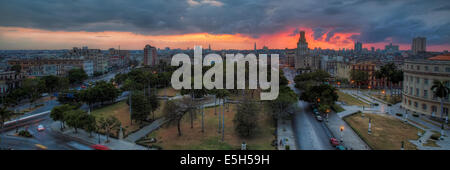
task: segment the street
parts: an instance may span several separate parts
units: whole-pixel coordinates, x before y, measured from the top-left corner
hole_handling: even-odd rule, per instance
[[[53,107],[57,106],[60,104],[55,98],[45,102],[44,105],[32,111],[27,113],[15,120],[26,117],[30,117],[30,118],[16,122],[14,120],[10,121],[5,124],[5,128],[0,130],[0,149],[30,150],[41,149],[36,146],[36,144],[42,145],[46,147],[50,150],[87,150],[92,148],[88,147],[93,144],[76,139],[73,139],[60,134],[59,132],[55,132],[51,127],[51,124],[55,122],[50,118],[50,112]],[[14,135],[16,130],[17,125],[18,130],[27,129],[34,136],[31,138],[20,137]],[[97,78],[91,79],[88,81],[96,81],[103,80],[108,81],[113,78],[119,72],[114,72],[102,76]],[[119,96],[117,100],[121,100],[125,99],[129,92],[124,92]],[[46,130],[38,132],[37,128],[38,125],[43,125]],[[81,109],[86,110],[88,109],[87,105],[83,103]],[[40,114],[39,117],[35,115]]]
[[[336,149],[330,145],[329,140],[331,134],[322,122],[317,121],[313,115],[313,112],[308,102],[298,100],[296,104],[297,106],[294,117],[293,122],[293,126],[296,138],[297,146],[300,150],[333,150]],[[288,67],[283,70],[286,77],[290,82],[288,86],[297,94],[300,95],[301,93],[295,86],[294,80],[295,74],[291,69],[290,71]]]
[[[44,114],[44,115],[29,119],[25,121],[20,122],[19,130],[23,129],[27,129],[33,137],[31,138],[27,138],[14,135],[16,130],[14,127],[8,128],[4,131],[0,133],[0,148],[5,149],[10,148],[16,150],[32,150],[39,149],[36,145],[37,143],[46,147],[50,150],[69,150],[88,149],[91,144],[81,141],[70,139],[52,130],[49,125],[54,122],[49,116],[49,114]],[[38,125],[43,125],[46,130],[38,132],[37,128]]]

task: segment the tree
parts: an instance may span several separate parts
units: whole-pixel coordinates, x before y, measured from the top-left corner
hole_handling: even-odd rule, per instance
[[[238,105],[236,114],[233,121],[235,124],[235,129],[241,137],[250,137],[256,129],[258,125],[257,123],[259,110],[257,104],[248,100],[244,100],[241,104]]]
[[[70,84],[79,84],[81,83],[88,78],[88,76],[84,70],[82,69],[77,68],[69,70],[68,75],[68,77]]]
[[[225,110],[226,98],[230,95],[229,91],[225,89],[219,89],[217,92],[217,97],[219,98],[219,102],[220,104],[220,99],[224,100],[223,101],[222,106],[222,126],[220,126],[220,123],[221,117],[219,112],[219,134],[220,132],[220,127],[222,130],[222,141],[224,141],[224,132],[225,120],[224,122]],[[219,106],[219,110],[220,112],[220,108]]]
[[[30,104],[30,109],[34,102],[41,97],[42,91],[44,91],[45,87],[44,81],[43,81],[40,79],[34,78],[30,78],[32,79],[28,79],[24,80],[22,87],[24,91],[27,95],[30,100],[31,106]]]
[[[368,81],[369,77],[369,76],[368,72],[360,70],[352,70],[351,69],[350,74],[351,79],[355,81],[355,82],[358,86],[359,89],[362,83],[363,85],[363,83]]]
[[[92,137],[92,132],[96,131],[97,129],[97,124],[95,116],[91,115],[87,115],[83,118],[86,118],[83,120],[84,124],[83,122],[84,126],[84,128],[88,133],[89,131],[89,137]]]
[[[374,73],[375,78],[379,80],[384,79],[384,75],[382,71],[380,70],[376,70]]]
[[[21,65],[15,64],[17,65],[13,65],[11,68],[11,70],[16,72],[16,74],[20,73],[22,68]]]
[[[192,102],[188,99],[182,99],[182,101],[175,101],[171,100],[167,101],[167,102],[163,110],[163,112],[166,117],[169,121],[169,123],[175,123],[177,124],[178,136],[180,136],[182,135],[181,130],[181,125],[180,127],[181,120],[185,114],[193,109],[193,107],[188,103]]]
[[[60,81],[58,77],[53,75],[48,75],[50,76],[46,76],[42,77],[42,79],[44,86],[44,91],[50,93],[52,93],[57,90],[60,85]]]
[[[332,86],[323,84],[323,85],[318,86],[314,86],[309,90],[302,93],[300,98],[303,100],[310,102],[312,102],[322,104],[332,105],[337,101],[338,97],[337,92],[336,94],[336,89],[333,87]],[[320,99],[320,103],[319,101]]]
[[[448,86],[445,86],[449,83],[448,81],[444,82],[445,81],[439,81],[435,80],[434,82],[433,80],[433,84],[431,88],[432,91],[435,96],[440,98],[441,116],[441,118],[443,118],[444,110],[443,106],[444,98],[448,97],[450,89]],[[447,125],[448,121],[448,115],[447,113],[445,122]]]
[[[61,126],[60,129],[62,130],[64,127],[64,122],[66,121],[65,116],[66,112],[70,111],[76,108],[76,107],[67,104],[63,104],[65,105],[56,106],[51,110],[50,117],[55,121],[59,121],[61,122]]]
[[[289,87],[285,86],[281,86],[280,89],[278,98],[274,100],[269,101],[273,113],[275,113],[273,116],[273,118],[277,120],[277,119],[284,118],[288,115],[286,115],[288,109],[290,108],[295,101],[297,101],[297,96]]]
[[[0,129],[2,129],[4,125],[5,122],[9,119],[10,119],[13,114],[14,113],[6,108],[8,107],[2,107],[0,110],[0,123],[1,127]]]
[[[404,77],[403,72],[402,70],[395,70],[392,78],[391,81],[393,84],[397,84],[403,81]],[[398,93],[396,94],[401,94],[399,93]]]
[[[387,83],[389,83],[391,91],[390,93],[392,97],[392,79],[394,78],[396,70],[397,69],[394,63],[388,63],[380,68],[381,74],[382,72],[384,79],[385,77],[385,91],[386,89]]]
[[[82,128],[85,124],[85,121],[84,121],[88,115],[86,112],[80,109],[76,109],[78,110],[72,110],[65,112],[64,113],[64,118],[66,121],[68,126],[72,127],[75,129],[75,133],[77,133],[78,128]]]
[[[99,120],[99,122],[101,129],[105,130],[107,138],[106,142],[109,142],[109,138],[110,132],[114,130],[118,130],[121,126],[121,122],[115,117],[111,116],[105,117],[107,118],[101,117]]]
[[[150,112],[150,106],[148,103],[148,98],[144,96],[144,93],[140,91],[133,91],[131,96],[131,106],[133,111],[131,114],[131,119],[136,121],[140,121],[141,122],[147,119],[148,115]]]
[[[150,108],[150,111],[153,117],[153,122],[155,119],[155,113],[154,113],[160,106],[159,100],[157,98],[156,94],[152,94],[147,97],[147,101]]]

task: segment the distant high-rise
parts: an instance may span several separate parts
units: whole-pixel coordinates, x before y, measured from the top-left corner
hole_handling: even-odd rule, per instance
[[[414,38],[413,38],[411,50],[412,50],[413,54],[417,54],[421,52],[426,52],[426,37],[416,37]]]
[[[256,41],[254,44],[254,51],[256,51]]]
[[[354,51],[357,52],[362,52],[362,43],[358,41],[354,44]]]
[[[147,44],[144,49],[144,58],[143,65],[150,66],[155,66],[157,63],[157,52],[156,48],[151,46]]]
[[[399,46],[397,45],[393,45],[391,42],[390,44],[385,46],[385,51],[388,53],[392,53],[400,51],[399,50]]]
[[[308,43],[306,41],[305,33],[304,31],[300,31],[300,35],[299,39],[297,43],[296,55],[294,61],[295,59],[295,68],[301,70],[306,71],[310,71],[319,69],[320,65],[320,58],[318,55],[312,54],[309,53]]]

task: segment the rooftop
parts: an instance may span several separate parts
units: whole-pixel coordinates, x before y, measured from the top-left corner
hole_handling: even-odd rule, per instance
[[[439,55],[432,57],[428,58],[428,60],[433,60],[446,61],[450,61],[450,53],[448,53],[446,54]]]

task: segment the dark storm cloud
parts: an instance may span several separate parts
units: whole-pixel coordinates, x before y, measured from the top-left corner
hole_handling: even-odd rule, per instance
[[[255,37],[265,34],[271,34],[289,27],[304,27],[313,29],[313,35],[316,40],[326,34],[325,40],[329,41],[336,33],[361,33],[351,38],[368,43],[380,42],[390,38],[395,43],[410,43],[412,36],[427,36],[429,44],[446,44],[450,43],[449,32],[450,0],[433,0],[429,1],[417,0],[378,0],[374,1],[354,0],[283,0],[279,1],[265,0],[150,0],[146,1],[138,0],[17,0],[13,1],[0,0],[0,26],[14,26],[52,30],[77,31],[123,31],[154,35],[205,32],[216,34],[233,34],[240,33]],[[290,35],[297,35],[299,30],[297,29]]]

